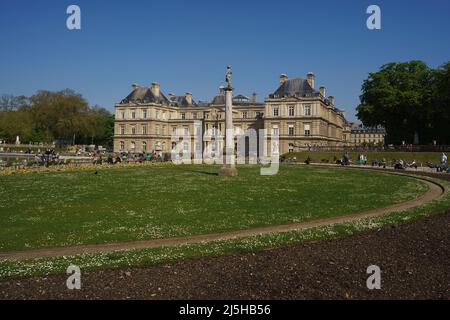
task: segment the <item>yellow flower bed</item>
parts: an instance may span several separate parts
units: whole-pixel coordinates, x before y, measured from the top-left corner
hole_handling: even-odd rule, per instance
[[[170,166],[175,165],[171,162],[143,162],[141,163],[130,163],[108,164],[95,165],[93,164],[83,164],[78,166],[74,165],[69,165],[49,167],[26,168],[20,169],[16,169],[8,168],[0,170],[0,175],[28,174],[39,173],[71,172],[94,170],[104,169],[125,168],[147,167],[164,166]]]

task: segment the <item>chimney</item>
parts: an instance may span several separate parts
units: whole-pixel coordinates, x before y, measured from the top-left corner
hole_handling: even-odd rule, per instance
[[[280,85],[283,85],[286,81],[288,78],[286,74],[281,74],[279,78]]]
[[[154,82],[153,82],[151,86],[151,91],[152,93],[155,97],[159,97],[160,95],[160,85],[158,83]]]
[[[252,103],[257,103],[257,93],[255,92],[253,93],[252,94],[252,101],[251,99]]]
[[[192,100],[192,96],[193,98],[192,93],[188,92],[185,94],[185,98],[189,105],[192,105],[193,99]]]
[[[325,98],[326,94],[326,88],[323,86],[322,85],[319,89],[319,92],[322,97]]]
[[[328,99],[329,102],[332,107],[334,104],[334,97],[333,96],[329,96]]]
[[[307,80],[312,89],[314,89],[315,76],[314,75],[312,72],[309,72],[307,75]]]

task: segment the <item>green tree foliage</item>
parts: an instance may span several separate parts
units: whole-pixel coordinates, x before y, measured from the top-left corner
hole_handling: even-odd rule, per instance
[[[450,143],[449,135],[444,133],[445,121],[448,125],[448,115],[450,106],[448,98],[449,84],[449,63],[436,70],[431,69],[424,63],[420,61],[412,61],[403,63],[390,63],[382,66],[378,72],[370,73],[368,78],[364,82],[362,88],[361,103],[357,108],[357,117],[367,126],[375,126],[380,125],[386,128],[387,134],[387,142],[398,144],[402,142],[413,143],[415,136],[419,137],[419,143],[424,144],[429,143],[433,140],[438,140],[439,144]]]
[[[430,120],[430,125],[434,132],[433,138],[442,143],[450,144],[450,62],[448,62],[433,72],[433,93],[432,108]]]
[[[0,137],[11,142],[15,140],[16,136],[20,136],[21,141],[49,142],[58,141],[81,143],[92,143],[110,145],[112,141],[111,124],[111,115],[106,109],[96,106],[91,108],[83,97],[72,90],[67,89],[59,92],[39,91],[30,98],[21,97],[3,96],[0,100]]]

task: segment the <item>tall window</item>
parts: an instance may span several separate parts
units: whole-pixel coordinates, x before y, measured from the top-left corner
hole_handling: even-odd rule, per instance
[[[142,134],[145,135],[147,134],[147,125],[143,125],[142,128]]]
[[[121,126],[120,127],[120,134],[123,135],[125,134],[125,126],[123,125]]]
[[[131,119],[135,119],[136,117],[136,110],[132,109],[134,110],[131,110]]]
[[[186,119],[186,114],[185,113],[181,113],[181,119],[184,120]]]
[[[197,114],[195,111],[193,114],[193,119],[196,120],[197,118]]]
[[[309,105],[305,105],[304,108],[304,115],[307,116],[311,116],[311,106]]]
[[[134,135],[136,134],[136,126],[132,126],[131,129],[131,134]]]
[[[184,130],[184,135],[188,135],[189,133],[189,128],[185,127]]]
[[[273,125],[272,128],[272,135],[275,136],[279,136],[279,129],[278,125]]]
[[[143,115],[143,119],[147,119],[147,109],[144,109],[142,113]]]
[[[291,136],[295,135],[294,134],[294,125],[290,124],[288,127],[288,134]]]
[[[278,117],[279,115],[279,107],[274,107],[273,110],[273,115],[274,117]]]
[[[121,111],[121,119],[125,119],[125,111]]]
[[[292,153],[294,150],[294,144],[290,143],[289,142],[288,149],[289,153]]]
[[[183,145],[183,151],[184,153],[189,152],[189,144],[188,142],[184,142]]]
[[[177,135],[177,127],[172,127],[172,135]]]
[[[248,112],[247,111],[243,111],[242,113],[242,117],[243,119],[247,119],[248,117]]]
[[[304,132],[305,136],[310,136],[311,134],[311,129],[310,124],[305,124],[304,127]]]
[[[124,141],[120,141],[120,150],[123,151],[125,150],[125,142]]]
[[[156,125],[156,134],[159,135],[160,133],[160,126],[158,125]]]
[[[143,141],[145,142],[142,142],[142,148],[143,152],[146,152],[147,150],[147,142]]]
[[[290,117],[295,116],[295,111],[294,106],[289,106],[288,109],[288,113]]]

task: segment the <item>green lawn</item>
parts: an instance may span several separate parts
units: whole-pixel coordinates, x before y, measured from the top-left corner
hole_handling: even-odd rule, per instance
[[[4,251],[49,246],[61,246],[193,235],[304,221],[335,215],[341,215],[366,210],[412,199],[426,190],[426,185],[408,177],[396,176],[380,172],[360,171],[352,169],[324,168],[305,166],[281,166],[278,174],[274,176],[260,176],[258,167],[245,166],[239,168],[239,176],[235,178],[217,177],[218,166],[179,166],[99,170],[97,175],[92,171],[0,176],[0,250]]]
[[[427,162],[439,163],[441,152],[390,152],[388,151],[384,152],[379,152],[369,151],[367,152],[349,152],[350,158],[353,162],[356,162],[358,155],[362,153],[367,156],[368,162],[366,163],[370,164],[372,160],[376,160],[380,161],[384,158],[389,165],[392,160],[397,160],[401,159],[408,162],[412,162],[414,159],[417,163],[421,163],[425,166]],[[329,152],[323,152],[306,151],[302,152],[299,152],[284,154],[288,158],[296,157],[298,161],[302,162],[309,156],[315,162],[320,163],[324,158],[332,163],[335,156],[337,160],[343,158],[343,151]]]

